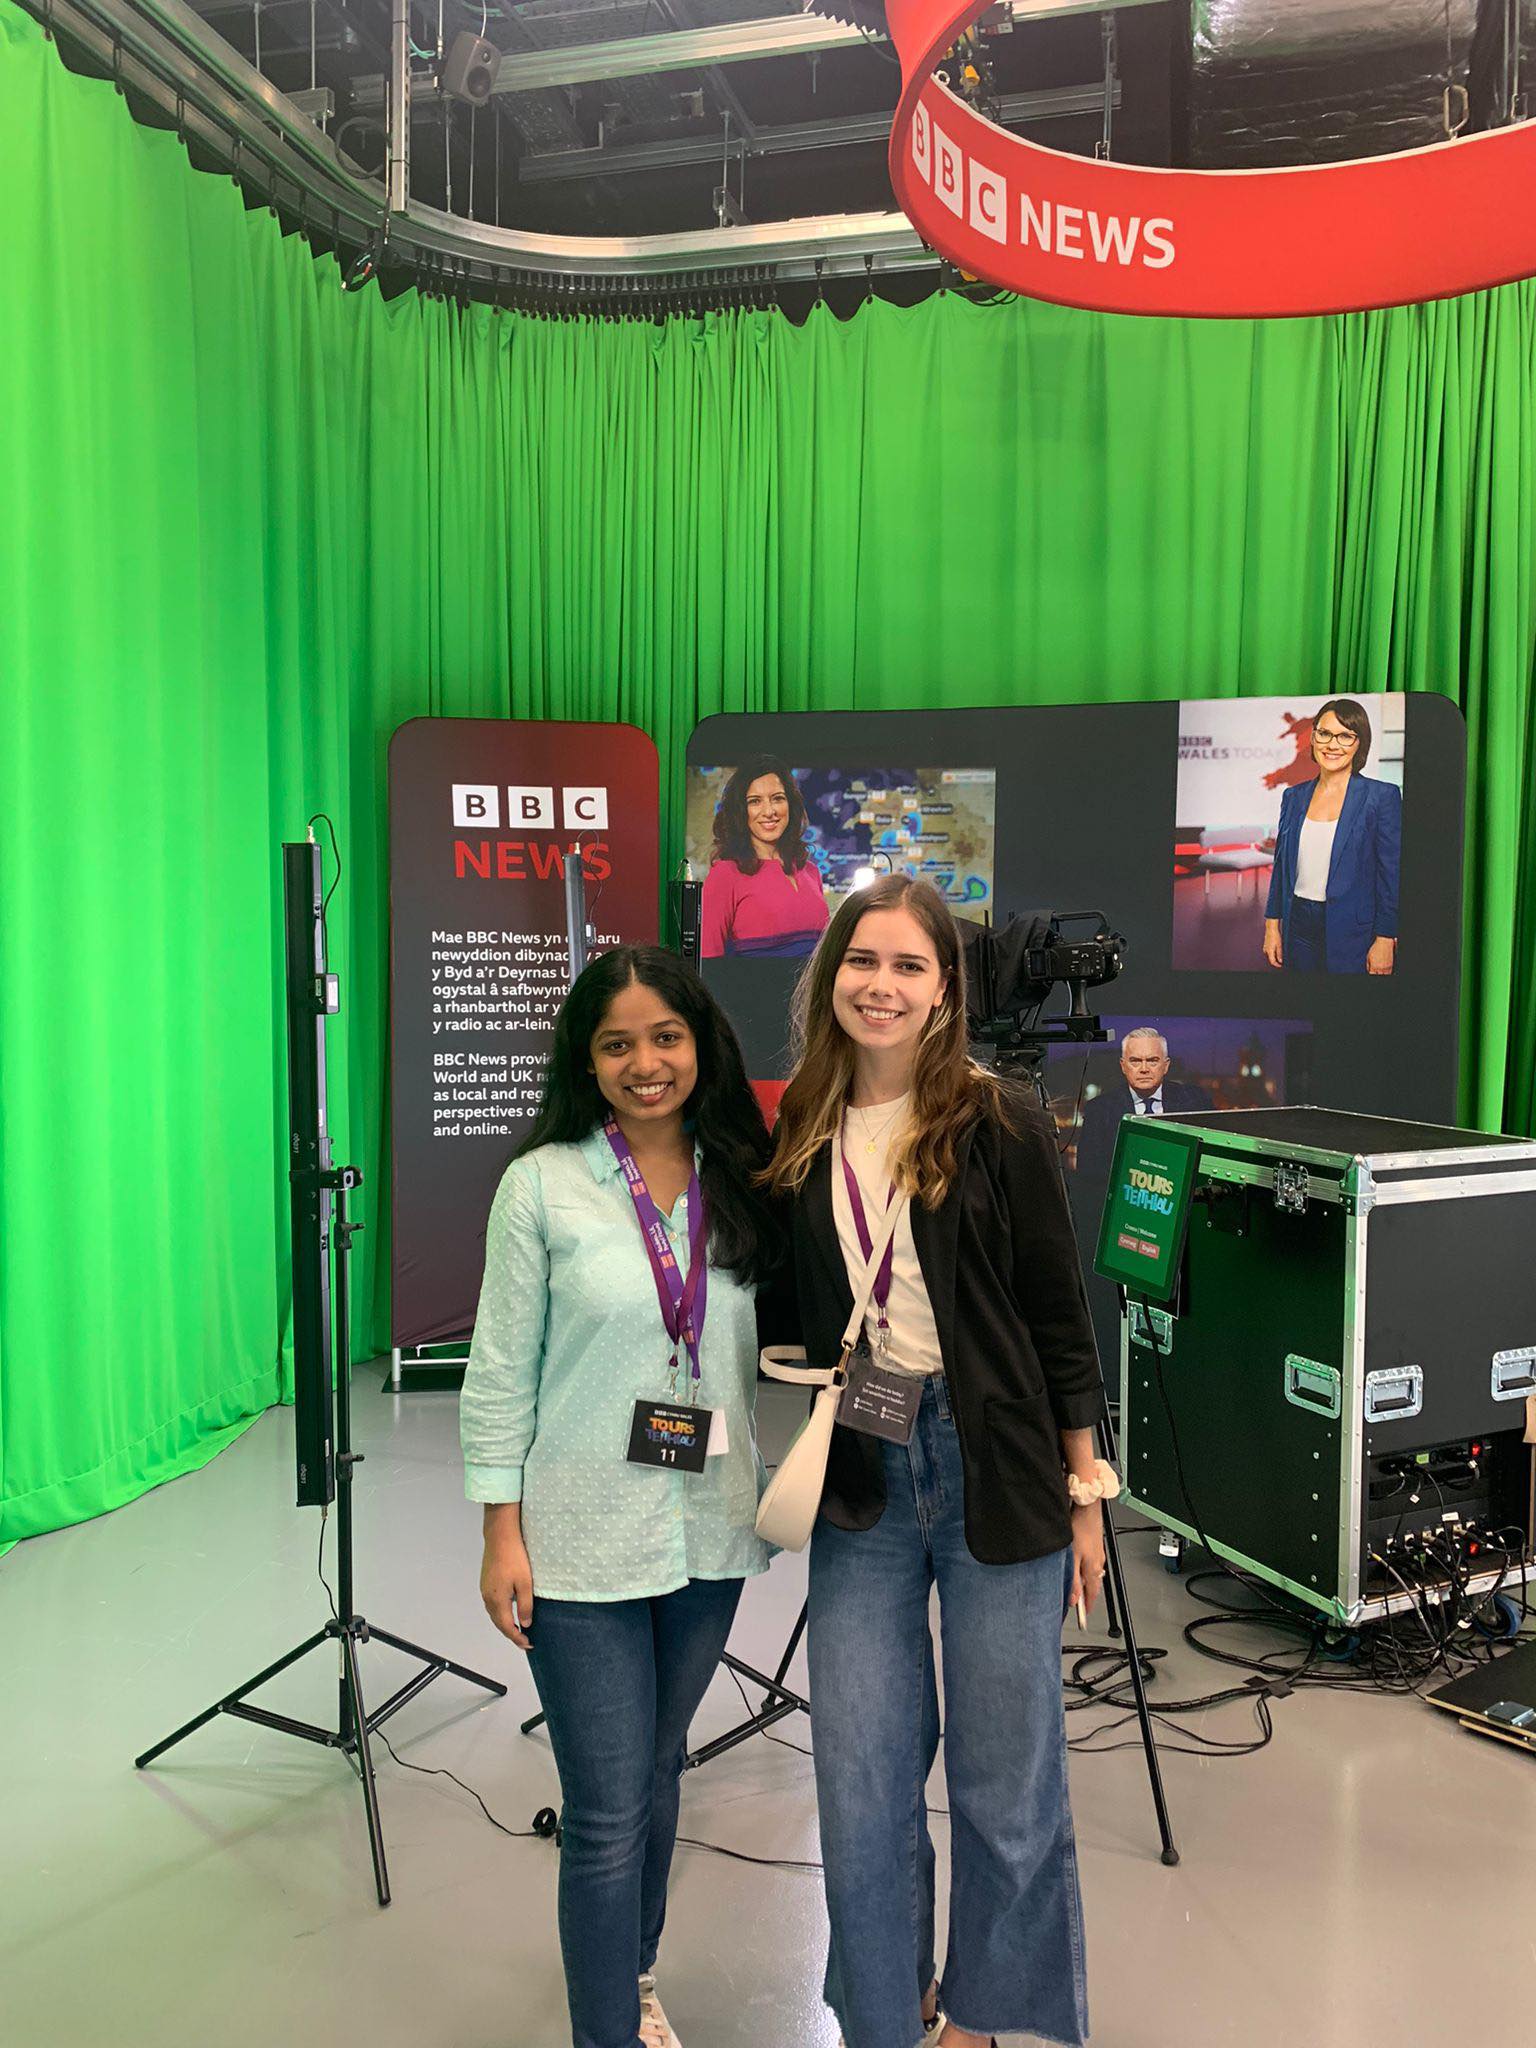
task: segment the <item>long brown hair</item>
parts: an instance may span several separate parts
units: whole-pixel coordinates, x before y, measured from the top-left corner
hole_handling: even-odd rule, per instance
[[[942,896],[930,882],[893,874],[849,895],[837,911],[797,984],[792,1011],[794,1072],[780,1104],[775,1153],[765,1178],[776,1193],[793,1193],[803,1186],[821,1149],[838,1134],[854,1070],[854,1047],[833,1013],[834,982],[862,918],[869,912],[901,909],[910,913],[929,937],[946,980],[945,993],[919,1040],[911,1082],[911,1110],[906,1133],[891,1163],[896,1185],[933,1210],[941,1204],[957,1172],[957,1143],[971,1126],[988,1114],[1010,1127],[1004,1092],[996,1077],[974,1062],[968,1053],[963,952],[955,920]]]
[[[772,775],[780,781],[786,799],[787,823],[777,848],[778,858],[786,873],[793,875],[811,861],[804,835],[807,822],[806,807],[792,770],[776,756],[757,754],[742,762],[731,774],[725,786],[713,820],[713,858],[733,861],[744,875],[755,876],[761,864],[753,843],[747,810],[747,794],[753,781]]]

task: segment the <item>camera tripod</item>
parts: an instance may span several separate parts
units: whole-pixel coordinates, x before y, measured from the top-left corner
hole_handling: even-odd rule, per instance
[[[350,1446],[348,1263],[352,1235],[364,1226],[346,1220],[346,1195],[362,1178],[355,1168],[326,1168],[321,1181],[333,1198],[335,1393],[334,1461],[337,1521],[337,1595],[331,1619],[306,1640],[134,1759],[139,1770],[223,1713],[341,1752],[361,1781],[378,1903],[387,1907],[391,1897],[370,1738],[391,1717],[446,1672],[497,1696],[505,1696],[506,1686],[370,1623],[353,1607],[353,1468],[364,1460]],[[326,1643],[336,1643],[339,1656],[337,1726],[333,1729],[250,1704],[249,1695]],[[370,1713],[366,1707],[359,1674],[358,1645],[375,1639],[415,1659],[422,1667]]]
[[[1123,1650],[1131,1685],[1161,1842],[1161,1862],[1172,1867],[1181,1860],[1173,1836],[1146,1690],[1145,1677],[1124,1577],[1121,1555],[1110,1502],[1104,1503],[1102,1515],[1107,1571],[1103,1588],[1107,1631],[1113,1641],[1123,1637]],[[1022,1032],[1014,1045],[998,1054],[997,1071],[1012,1075],[1030,1087],[1043,1114],[1055,1122],[1045,1078],[1045,1055],[1050,1043],[1108,1043],[1109,1034],[1100,1030],[1098,1018],[1075,1012],[1067,1033]],[[1099,1365],[1104,1408],[1096,1430],[1100,1456],[1111,1465],[1117,1464],[1118,1448],[1101,1361]]]

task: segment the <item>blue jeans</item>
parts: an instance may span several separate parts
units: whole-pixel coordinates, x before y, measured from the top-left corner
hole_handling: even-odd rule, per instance
[[[574,2048],[639,2048],[638,1977],[654,1966],[664,1918],[688,1728],[725,1648],[742,1589],[742,1580],[696,1581],[666,1596],[606,1603],[536,1599],[528,1659],[550,1732],[564,1803],[558,1915]]]
[[[1283,962],[1287,970],[1307,972],[1328,972],[1326,928],[1326,904],[1294,896],[1284,941]]]
[[[933,1980],[934,1859],[926,1821],[925,1784],[938,1736],[928,1598],[938,1587],[946,1697],[945,1754],[951,1828],[950,1934],[941,1987],[943,2008],[959,2027],[981,2034],[1022,2031],[1075,2047],[1088,2038],[1082,1919],[1067,1783],[1059,1642],[1073,1572],[1071,1549],[1005,1567],[977,1563],[963,1538],[962,1461],[945,1385],[938,1377],[927,1386],[910,1446],[882,1445],[888,1505],[873,1529],[848,1533],[819,1518],[811,1544],[808,1651],[814,1751],[831,1941],[825,1992],[850,2048],[913,2048],[923,2034],[919,1998]]]

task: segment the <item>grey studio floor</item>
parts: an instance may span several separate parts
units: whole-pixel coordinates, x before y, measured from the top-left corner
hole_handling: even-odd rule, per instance
[[[208,1467],[95,1522],[23,1544],[0,1563],[0,1844],[0,2042],[11,2048],[259,2048],[294,2040],[405,2048],[557,2048],[568,2039],[554,1930],[555,1848],[498,1834],[453,1784],[380,1763],[394,1905],[375,1906],[359,1787],[334,1754],[225,1718],[140,1775],[131,1756],[316,1628],[325,1610],[314,1567],[319,1517],[291,1502],[291,1415],[274,1411]],[[1240,1759],[1164,1758],[1183,1866],[1162,1867],[1140,1750],[1072,1759],[1098,2048],[1205,2048],[1205,2044],[1449,2044],[1528,2048],[1535,2042],[1536,1764],[1411,1700],[1310,1694],[1280,1700],[1272,1746]],[[452,1678],[441,1679],[388,1725],[402,1757],[455,1770],[514,1828],[558,1795],[547,1742],[517,1732],[535,1699],[517,1653],[488,1630],[477,1601],[478,1512],[461,1499],[452,1394],[385,1394],[372,1367],[355,1375],[360,1606],[374,1621],[508,1680],[510,1698],[486,1705]],[[817,1996],[824,1935],[818,1877],[678,1849],[662,1987],[686,2048],[831,2048],[837,2031]],[[766,1857],[816,1857],[810,1760],[758,1738],[685,1779],[682,1833]],[[1126,1544],[1142,1638],[1171,1650],[1157,1688],[1185,1696],[1213,1690],[1221,1671],[1183,1646],[1178,1628],[1196,1608],[1141,1536]],[[748,1588],[733,1646],[752,1663],[774,1662],[800,1604],[805,1565],[790,1557]],[[334,1710],[334,1666],[320,1654],[271,1689],[272,1704],[321,1718]],[[740,1701],[723,1678],[710,1691],[694,1733],[706,1738],[739,1719]],[[782,1443],[798,1406],[787,1388],[764,1396],[764,1443]],[[363,1651],[375,1701],[406,1674],[393,1651]],[[1240,1739],[1252,1726],[1247,1708],[1228,1705],[1196,1721],[1208,1733]]]

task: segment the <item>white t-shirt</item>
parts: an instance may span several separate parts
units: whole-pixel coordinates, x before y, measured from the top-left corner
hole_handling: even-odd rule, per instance
[[[1338,821],[1316,821],[1309,818],[1303,822],[1299,843],[1295,895],[1309,901],[1325,902],[1333,845]]]
[[[890,1363],[909,1370],[926,1374],[943,1372],[943,1361],[935,1320],[914,1243],[909,1202],[894,1233],[891,1286],[887,1309]],[[867,1228],[873,1240],[884,1216],[891,1180],[888,1162],[906,1124],[910,1097],[905,1095],[895,1101],[847,1111],[842,1143],[861,1192]],[[851,1286],[856,1287],[867,1260],[860,1244],[838,1146],[834,1141],[831,1163],[834,1219]],[[872,1292],[865,1318],[866,1335],[872,1352],[878,1357],[878,1308]]]

